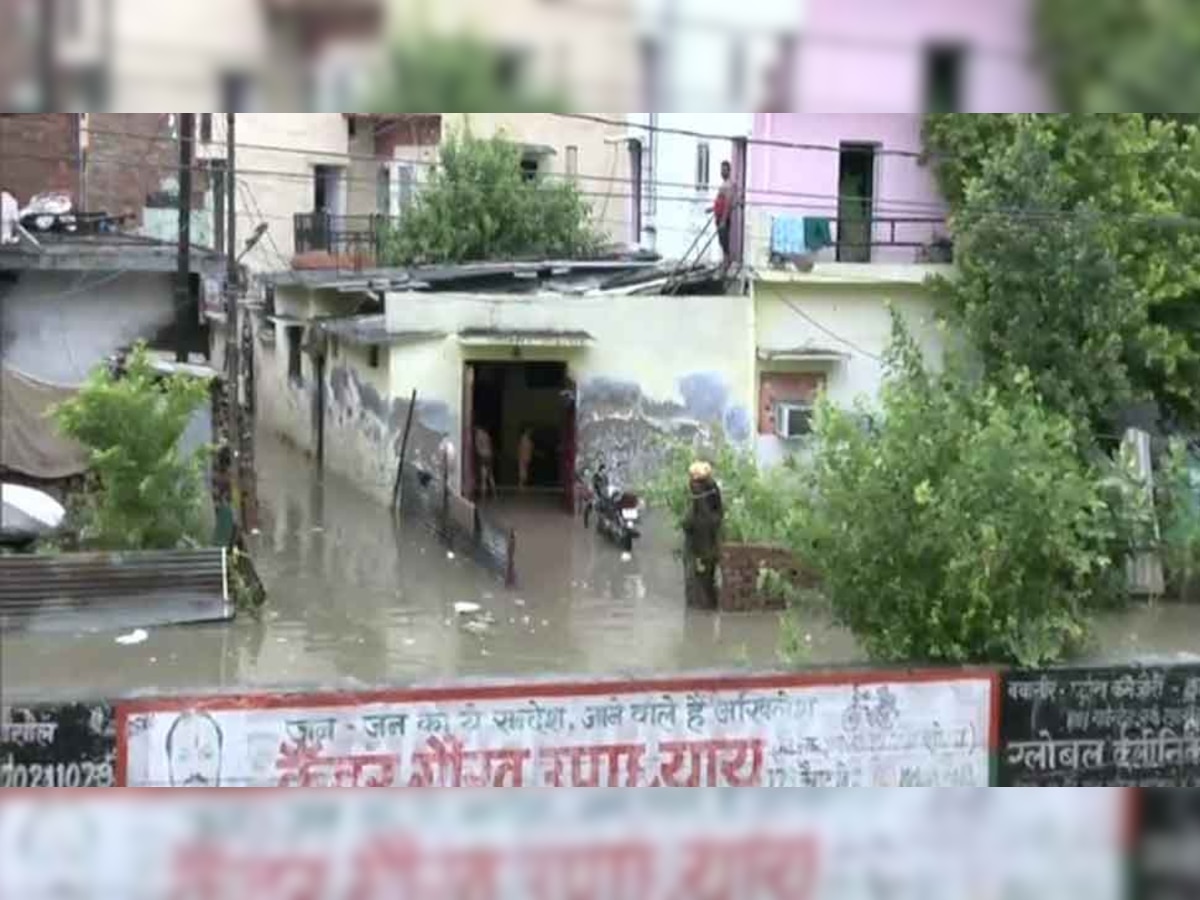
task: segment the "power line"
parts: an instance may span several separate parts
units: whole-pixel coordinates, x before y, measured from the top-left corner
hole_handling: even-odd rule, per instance
[[[857,353],[880,364],[884,363],[883,357],[865,349],[849,339],[838,334],[818,321],[799,307],[781,292],[771,287],[767,287],[767,291],[784,304],[790,311],[827,336]],[[761,280],[758,285],[767,286]]]

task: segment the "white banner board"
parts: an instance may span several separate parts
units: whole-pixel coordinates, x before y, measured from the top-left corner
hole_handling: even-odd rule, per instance
[[[364,791],[131,791],[10,792],[0,800],[0,897],[146,900],[203,898],[273,900],[392,900],[414,898],[645,900],[987,900],[1025,896],[1046,900],[1119,900],[1123,893],[1123,793],[1114,789],[917,790],[909,791],[829,791],[713,790],[674,792],[612,790],[415,792],[399,804],[392,796]]]
[[[303,697],[269,695],[201,700],[158,700],[124,705],[119,709],[123,784],[132,787],[803,787],[988,786],[994,678],[912,674],[903,676],[792,676],[651,682],[551,684]]]

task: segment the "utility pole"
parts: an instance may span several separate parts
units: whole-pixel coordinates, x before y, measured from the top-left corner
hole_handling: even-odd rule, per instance
[[[227,446],[231,452],[240,451],[240,434],[239,360],[238,305],[239,283],[236,222],[236,113],[226,113],[226,120],[226,247],[227,265],[225,291],[225,324],[224,347]],[[241,488],[233,470],[237,463],[231,461],[229,476],[232,503],[235,493],[234,486]],[[245,532],[245,503],[242,495],[238,504],[243,532]]]
[[[39,5],[38,60],[40,88],[40,106],[46,112],[54,111],[59,105],[59,96],[55,54],[58,18],[57,0],[42,0]]]
[[[177,269],[175,292],[176,296],[175,313],[175,345],[177,362],[187,362],[187,337],[191,299],[190,280],[191,244],[190,231],[192,200],[192,174],[194,155],[195,113],[182,113],[178,115],[179,151]]]

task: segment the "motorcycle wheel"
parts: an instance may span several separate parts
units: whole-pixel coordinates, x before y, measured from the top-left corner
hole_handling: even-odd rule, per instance
[[[590,528],[591,508],[591,504],[585,504],[583,511],[583,525],[585,529]]]
[[[624,534],[621,539],[620,544],[621,550],[627,553],[631,553],[633,549],[634,540],[632,535],[628,534]]]

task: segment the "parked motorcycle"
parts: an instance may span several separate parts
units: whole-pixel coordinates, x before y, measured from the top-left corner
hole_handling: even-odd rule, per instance
[[[590,522],[594,514],[597,531],[615,542],[626,552],[632,551],[634,541],[640,537],[640,499],[636,494],[625,491],[611,484],[605,464],[601,463],[588,480],[581,479],[585,488],[583,503],[583,527],[590,527]]]

